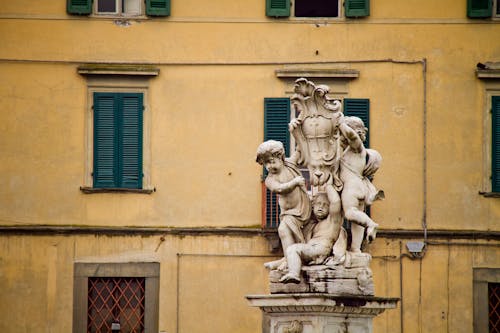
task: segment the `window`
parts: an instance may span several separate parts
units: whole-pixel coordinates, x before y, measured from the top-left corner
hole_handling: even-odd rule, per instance
[[[83,184],[80,188],[83,193],[94,193],[123,191],[149,194],[155,191],[151,183],[151,146],[150,142],[151,114],[149,91],[150,80],[159,74],[159,69],[148,65],[94,64],[86,64],[78,67],[78,73],[86,77],[87,85],[87,105],[85,115],[86,135],[85,160],[85,171]]]
[[[491,96],[491,113],[492,123],[491,128],[492,148],[491,157],[492,162],[491,167],[491,184],[492,192],[500,193],[500,96]]]
[[[473,297],[474,325],[474,332],[477,333],[500,332],[500,268],[473,268]]]
[[[486,104],[484,114],[484,122],[483,129],[484,133],[483,144],[483,163],[484,167],[483,176],[483,184],[482,189],[479,193],[487,197],[500,197],[500,90],[495,89],[493,90],[486,89]],[[495,87],[495,83],[491,83],[491,87]],[[500,81],[498,87],[500,89]]]
[[[500,283],[488,283],[488,305],[489,303],[488,310],[489,328],[490,332],[500,332]]]
[[[369,121],[370,99],[361,99],[345,98],[343,104],[343,112],[345,116],[355,116],[360,118],[363,122],[366,128],[369,128]],[[366,135],[366,139],[363,145],[367,148],[369,148],[369,137],[370,135],[369,130]]]
[[[113,329],[121,332],[144,333],[158,332],[159,277],[159,263],[76,263],[74,267],[74,314],[73,333],[96,332],[109,332]]]
[[[114,329],[119,329],[124,332],[135,332],[139,333],[144,331],[145,291],[145,277],[88,277],[88,299],[87,322],[87,332],[108,332]]]
[[[291,9],[293,9],[293,17],[331,17],[333,18],[342,16],[342,10],[344,13],[345,17],[362,17],[369,16],[370,12],[369,0],[347,0],[343,1],[339,0],[293,0],[292,5],[290,5],[290,0],[266,0],[266,15],[270,17],[287,17],[291,16]]]
[[[93,2],[92,0],[67,0],[67,13],[74,15],[88,15],[92,14],[110,16],[140,16],[144,15],[153,16],[170,16],[170,0],[146,0],[145,2],[142,0],[97,0]]]
[[[264,141],[270,140],[274,140],[282,142],[284,146],[286,155],[289,156],[290,150],[290,135],[288,129],[288,124],[291,118],[291,113],[290,98],[264,98]],[[262,183],[263,199],[262,207],[263,211],[263,227],[268,228],[274,228],[278,227],[279,221],[279,208],[277,196],[267,189],[264,183]],[[266,175],[266,170],[263,168],[263,179]]]
[[[95,14],[112,14],[135,15],[142,15],[142,1],[138,0],[95,0]]]
[[[139,93],[116,93],[94,92],[93,96],[94,126],[93,188],[118,188],[141,189],[143,175],[142,171],[143,111],[143,95]]]
[[[483,184],[479,194],[489,197],[500,198],[500,68],[498,63],[490,62],[484,64],[478,63],[476,71],[477,78],[481,80],[484,87],[483,128]]]
[[[295,12],[294,10],[295,17],[339,17],[339,0],[295,0],[294,2]]]
[[[492,16],[492,15],[496,17],[500,17],[500,11],[499,6],[500,0],[467,0],[467,16],[470,18],[488,18]]]

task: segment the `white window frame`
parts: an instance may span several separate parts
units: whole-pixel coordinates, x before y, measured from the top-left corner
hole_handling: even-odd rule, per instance
[[[142,169],[143,173],[142,190],[151,192],[155,190],[151,180],[151,119],[149,85],[149,77],[128,78],[100,76],[89,77],[87,81],[87,103],[85,119],[86,134],[85,151],[85,165],[84,188],[93,188],[93,182],[94,125],[93,100],[95,92],[122,93],[139,93],[143,94],[144,111],[143,112],[143,164]]]
[[[98,10],[98,6],[99,0],[95,0],[94,2],[93,0],[93,15],[100,17],[140,17],[145,16],[145,2],[141,0],[133,0],[137,2],[138,2],[139,8],[139,13],[124,13],[123,10],[123,1],[126,1],[124,0],[114,0],[116,4],[116,12],[99,12]]]

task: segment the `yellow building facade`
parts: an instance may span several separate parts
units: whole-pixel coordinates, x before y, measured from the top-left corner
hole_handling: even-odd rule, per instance
[[[211,332],[261,332],[261,311],[249,307],[244,295],[269,293],[267,274],[262,263],[277,258],[275,230],[262,227],[262,169],[255,161],[255,149],[264,139],[264,98],[290,98],[294,80],[301,77],[329,86],[332,99],[361,98],[370,101],[369,126],[370,146],[378,150],[385,160],[374,181],[386,194],[386,199],[373,205],[371,215],[381,228],[375,241],[366,247],[371,254],[376,296],[399,297],[398,309],[387,311],[374,320],[374,332],[487,332],[488,297],[500,282],[500,191],[494,186],[496,154],[500,149],[496,119],[500,112],[500,11],[495,0],[488,18],[473,18],[467,0],[421,1],[371,0],[368,13],[354,17],[337,1],[334,17],[312,17],[297,15],[301,0],[292,0],[289,15],[271,16],[265,0],[204,2],[199,0],[167,0],[168,12],[148,12],[153,2],[94,0],[89,13],[75,15],[65,0],[37,1],[18,0],[0,5],[0,170],[3,175],[0,188],[0,332],[81,332],[86,330],[89,280],[109,275],[121,277],[138,276],[145,279],[145,332],[182,333]],[[96,117],[110,97],[116,105],[126,105],[129,98],[143,102],[138,108],[140,126],[138,171],[139,183],[128,187],[127,161],[111,166],[119,185],[100,186],[106,179],[105,156],[99,163],[101,120]],[[424,242],[426,249],[413,255],[407,248],[408,242]],[[127,144],[116,144],[112,150],[128,157]],[[120,123],[118,138],[126,137],[127,125]]]

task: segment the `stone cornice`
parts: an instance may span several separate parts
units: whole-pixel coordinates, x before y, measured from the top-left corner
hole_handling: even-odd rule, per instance
[[[152,65],[146,64],[102,64],[84,64],[77,67],[77,72],[82,75],[114,75],[149,76],[159,76],[160,69]]]
[[[184,228],[168,227],[110,226],[96,226],[74,225],[69,226],[45,225],[0,225],[0,234],[33,235],[83,235],[93,234],[104,235],[146,235],[164,235],[169,234],[174,235],[191,236],[254,236],[277,237],[277,233],[276,229],[264,229],[257,227],[188,227]],[[500,231],[472,230],[427,230],[427,239],[451,239],[500,240]],[[423,230],[380,229],[377,233],[377,237],[382,238],[400,238],[409,239],[416,238],[420,239],[423,238]]]
[[[313,78],[329,78],[350,79],[354,79],[359,77],[359,71],[354,69],[279,69],[274,72],[278,78],[298,78],[302,77]]]
[[[367,315],[375,316],[388,309],[396,308],[399,298],[388,298],[368,296],[333,296],[329,294],[318,294],[309,293],[305,294],[284,294],[262,295],[247,295],[246,297],[252,306],[259,307],[264,313],[302,313],[306,312],[329,313]]]
[[[500,69],[478,69],[477,71],[476,69],[476,74],[479,79],[500,79]]]

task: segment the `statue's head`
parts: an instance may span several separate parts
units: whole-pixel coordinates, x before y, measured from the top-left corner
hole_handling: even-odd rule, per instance
[[[259,145],[257,151],[257,155],[256,160],[260,165],[264,165],[267,170],[271,173],[275,173],[282,167],[284,160],[285,153],[283,144],[281,142],[273,140],[268,140]]]
[[[366,134],[368,130],[369,129],[364,126],[364,123],[361,118],[353,116],[348,116],[344,117],[344,122],[358,134],[360,138],[363,142],[366,140]]]
[[[327,217],[329,213],[329,201],[326,193],[324,192],[319,192],[314,195],[312,199],[313,209],[314,215],[319,219],[323,219]]]

